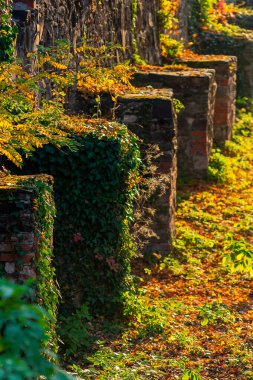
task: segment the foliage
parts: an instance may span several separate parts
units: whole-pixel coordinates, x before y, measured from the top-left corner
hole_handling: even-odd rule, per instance
[[[232,141],[226,141],[225,146],[226,151],[222,153],[220,149],[216,149],[214,150],[210,160],[210,165],[208,169],[209,178],[213,181],[223,183],[227,182],[232,183],[236,181],[237,179],[235,174],[235,170],[241,166],[245,168],[249,166],[252,159],[252,155],[245,152],[245,148],[251,148],[251,137],[253,128],[252,117],[251,113],[242,108],[239,113],[236,126],[234,129],[234,133]]]
[[[227,181],[235,180],[235,176],[232,169],[232,162],[230,161],[222,154],[220,149],[213,149],[209,167],[208,168],[208,176],[210,180],[216,181],[222,183],[229,182]]]
[[[215,28],[221,25],[223,26],[227,24],[227,16],[231,8],[227,5],[225,0],[194,0],[193,2],[191,15],[189,20],[191,32],[199,32],[202,30]]]
[[[138,337],[149,336],[155,336],[160,333],[164,333],[165,331],[170,330],[170,318],[166,317],[166,312],[171,312],[179,309],[183,311],[181,306],[173,299],[166,302],[165,300],[156,300],[152,301],[148,299],[145,289],[141,290],[141,289],[135,293],[126,292],[124,295],[125,304],[124,313],[127,318],[131,317],[131,321],[133,328],[136,332],[136,334],[138,330]]]
[[[194,0],[192,4],[191,11],[189,15],[189,26],[190,34],[193,35],[200,32],[203,27],[206,28],[206,27],[211,25],[212,21],[211,16],[211,11],[215,2],[215,0]]]
[[[228,22],[232,24],[237,25],[243,28],[250,30],[252,30],[252,22],[253,10],[249,8],[246,8],[242,7],[242,4],[238,6],[239,5],[232,4],[228,4],[227,7],[227,14]]]
[[[98,95],[103,92],[109,92],[115,96],[130,86],[128,68],[123,65],[115,65],[111,68],[101,67],[101,54],[108,58],[107,49],[103,46],[99,48],[87,47],[86,43],[76,49],[73,55],[67,49],[66,45],[63,41],[52,50],[43,49],[37,57],[38,62],[35,73],[27,73],[17,64],[2,64],[0,101],[2,124],[0,143],[1,154],[18,166],[23,165],[23,160],[34,154],[32,158],[35,172],[41,171],[51,173],[55,176],[56,200],[58,215],[55,232],[55,243],[60,281],[64,299],[71,308],[78,307],[87,296],[87,302],[91,303],[93,312],[98,313],[97,305],[101,306],[107,312],[112,312],[111,305],[120,305],[120,295],[123,288],[131,285],[130,267],[130,259],[134,252],[134,245],[129,232],[129,226],[133,219],[132,203],[136,192],[135,181],[140,160],[137,139],[123,126],[103,121],[88,121],[81,116],[70,116],[65,114],[63,104],[69,88],[75,85],[77,89],[85,95],[90,94]],[[51,333],[55,326],[55,320],[57,291],[53,285],[51,290],[44,278],[52,284],[54,275],[51,266],[51,254],[47,239],[52,227],[53,208],[49,209],[47,195],[43,198],[40,185],[36,184],[39,196],[38,219],[40,238],[40,254],[38,286],[39,295],[53,316]],[[69,285],[74,277],[77,285],[71,289]],[[76,69],[72,69],[75,57],[78,63]],[[72,190],[66,194],[64,189],[70,185]],[[5,159],[4,164],[9,165]],[[66,270],[63,265],[67,264]]]
[[[61,326],[59,330],[60,336],[64,343],[64,351],[66,356],[72,355],[81,350],[85,348],[89,345],[87,324],[91,319],[88,306],[84,303],[76,312],[71,314],[66,317],[61,317],[60,322]]]
[[[221,321],[227,324],[227,323],[234,322],[235,318],[234,317],[230,312],[227,306],[216,302],[211,303],[213,304],[206,304],[200,307],[199,308],[199,318],[201,318],[201,325],[204,326],[208,324],[217,324],[221,323]]]
[[[131,71],[127,64],[112,64],[110,68],[102,66],[103,61],[113,59],[116,46],[101,46],[96,48],[85,41],[72,53],[68,42],[60,41],[52,48],[39,48],[37,53],[29,54],[30,59],[37,62],[29,74],[23,70],[21,66],[15,63],[11,64],[3,63],[0,66],[0,154],[6,157],[18,166],[22,166],[22,153],[29,156],[32,151],[50,143],[58,147],[65,145],[75,149],[73,140],[68,139],[69,128],[73,130],[77,121],[66,115],[63,106],[66,102],[68,92],[71,88],[85,96],[92,95],[99,101],[101,93],[109,92],[115,102],[118,95],[127,89],[133,89],[130,83]]]
[[[0,62],[5,61],[9,61],[13,59],[14,46],[14,42],[17,32],[17,27],[11,24],[11,5],[12,1],[0,0]]]
[[[240,45],[244,46],[245,41],[242,39],[247,39],[252,37],[252,31],[242,28],[237,25],[230,24],[229,19],[232,5],[228,5],[224,0],[207,0],[203,1],[195,0],[193,6],[192,14],[189,21],[190,25],[190,31],[194,43],[193,46],[194,51],[200,52],[203,54],[221,54],[234,55],[238,56],[238,52],[242,50]]]
[[[252,110],[253,105],[253,101],[251,98],[245,97],[239,97],[236,99],[237,113],[239,116],[243,114],[243,117],[239,118],[238,117],[237,129],[238,133],[240,129],[240,124],[242,124],[244,130],[248,129],[248,132],[250,132],[251,120],[251,115],[250,111]]]
[[[26,286],[19,286],[0,279],[0,329],[1,333],[0,344],[0,377],[4,380],[11,380],[15,379],[24,380],[35,379],[40,376],[44,376],[48,379],[55,380],[66,380],[72,378],[61,371],[51,362],[45,357],[52,358],[52,354],[43,350],[42,346],[47,340],[45,333],[45,311],[38,306],[27,304],[23,297],[29,297],[30,288]]]
[[[161,50],[162,56],[166,58],[178,58],[183,55],[184,48],[184,44],[176,40],[171,38],[167,35],[165,34],[161,34],[160,36]]]
[[[232,141],[226,142],[225,146],[226,150],[226,154],[220,152],[216,152],[212,155],[210,163],[209,172],[210,179],[222,183],[229,183],[233,184],[237,183],[238,179],[236,174],[240,167],[247,171],[250,169],[253,157],[252,153],[252,136],[253,126],[251,113],[247,113],[243,107],[239,112],[237,119],[237,122]],[[223,263],[229,265],[232,271],[240,271],[252,274],[252,268],[253,252],[250,244],[246,241],[238,239],[234,240],[233,235],[226,235]]]
[[[136,136],[127,131],[127,128],[116,123],[108,123],[94,119],[93,124],[76,127],[73,131],[73,139],[78,142],[79,148],[77,152],[73,152],[68,149],[60,151],[50,144],[41,150],[36,151],[30,161],[26,163],[24,170],[31,173],[39,172],[52,174],[55,180],[54,185],[57,214],[54,237],[55,261],[57,268],[57,276],[65,305],[73,309],[80,306],[84,302],[88,302],[93,313],[116,313],[117,306],[121,304],[120,297],[122,290],[131,285],[130,267],[130,259],[135,254],[134,245],[129,230],[130,225],[133,219],[133,200],[136,194],[136,182],[140,160]]]
[[[172,31],[173,29],[177,30],[178,19],[176,17],[179,5],[179,1],[177,0],[161,0],[159,12],[158,13],[160,24],[163,28],[169,31]]]
[[[53,48],[45,48],[40,45],[37,53],[29,54],[30,58],[36,59],[37,63],[35,67],[39,74],[37,78],[43,81],[39,84],[49,89],[50,97],[58,101],[65,101],[66,94],[70,88],[80,91],[85,98],[89,95],[99,96],[103,93],[109,93],[114,100],[117,96],[125,91],[133,88],[130,82],[132,71],[128,63],[115,64],[115,55],[118,50],[123,49],[118,45],[102,45],[98,47],[95,46],[84,38],[83,41],[75,48],[71,47],[68,41],[62,40],[58,40]]]
[[[67,145],[73,149],[76,147],[67,137],[67,130],[71,124],[69,118],[65,117],[63,108],[60,104],[49,101],[43,101],[39,109],[37,101],[38,91],[35,80],[28,74],[17,64],[2,64],[0,66],[0,154],[6,157],[16,165],[21,167],[23,159],[21,153],[22,152],[27,156],[33,151],[50,142],[59,147],[63,145]]]
[[[183,104],[179,99],[175,98],[173,98],[173,104],[176,114],[178,114],[185,108]]]
[[[46,180],[36,179],[30,179],[26,180],[21,180],[20,185],[24,187],[34,188],[36,195],[36,201],[34,205],[37,240],[37,248],[38,254],[35,260],[35,264],[37,273],[36,280],[36,297],[37,303],[45,309],[48,313],[47,324],[47,335],[50,348],[55,352],[57,352],[58,346],[58,339],[56,334],[57,314],[57,310],[59,299],[59,292],[56,284],[55,275],[55,269],[52,264],[53,256],[51,239],[52,239],[55,214],[55,209],[52,194],[52,187]]]
[[[225,250],[226,248],[225,254],[223,258],[223,264],[229,266],[230,270],[233,272],[239,271],[247,273],[251,276],[253,276],[253,250],[251,244],[243,239],[237,240],[239,239],[234,239],[233,235],[226,235]]]
[[[193,47],[194,51],[203,54],[213,54],[235,56],[238,58],[237,81],[237,92],[239,96],[244,96],[249,94],[249,88],[246,83],[247,83],[247,73],[245,70],[246,61],[245,61],[247,54],[246,55],[242,52],[246,52],[251,43],[252,36],[252,32],[243,29],[233,25],[229,26],[220,24],[217,24],[217,28],[205,30],[200,34],[195,36],[194,43]]]
[[[140,0],[132,0],[131,4],[132,8],[132,18],[131,33],[132,37],[133,53],[132,57],[134,65],[135,64],[140,65],[144,65],[146,64],[144,60],[141,58],[139,53],[137,40],[136,37],[136,27],[137,19],[138,5],[138,1]]]
[[[160,3],[160,8],[158,14],[160,26],[162,33],[160,33],[160,41],[161,53],[164,58],[171,58],[180,57],[183,53],[184,48],[184,44],[176,39],[178,32],[178,24],[177,13],[179,5],[179,0],[162,0]]]

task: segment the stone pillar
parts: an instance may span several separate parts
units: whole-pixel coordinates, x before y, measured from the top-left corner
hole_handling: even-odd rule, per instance
[[[237,58],[233,56],[200,56],[193,59],[181,59],[180,62],[194,68],[206,68],[215,70],[215,78],[217,85],[217,89],[215,101],[214,120],[214,140],[217,145],[223,145],[226,140],[230,140],[232,135],[232,127],[235,121],[236,101],[236,82]]]
[[[8,176],[0,178],[0,270],[1,276],[17,281],[24,281],[30,278],[36,278],[37,274],[36,264],[39,258],[40,239],[41,227],[39,226],[38,203],[38,198],[43,194],[38,194],[34,185],[37,182],[45,184],[52,190],[52,177],[43,175],[37,176]],[[52,250],[52,235],[48,243]],[[52,196],[46,200],[52,202]]]
[[[162,254],[167,254],[171,248],[171,243],[175,233],[174,220],[175,215],[176,185],[177,172],[176,155],[177,142],[176,135],[176,122],[173,105],[171,90],[141,90],[140,92],[131,94],[126,94],[118,98],[118,107],[116,110],[116,116],[119,121],[125,124],[143,141],[142,148],[142,154],[145,162],[147,145],[158,146],[159,150],[158,156],[150,163],[158,168],[155,173],[158,182],[162,180],[166,179],[166,188],[163,194],[159,194],[155,197],[152,206],[156,211],[152,217],[152,223],[151,227],[156,236],[151,238],[150,242],[144,246],[144,251],[149,252],[158,252]]]
[[[179,112],[178,119],[178,170],[180,175],[192,176],[199,178],[206,176],[210,156],[213,143],[213,119],[215,100],[216,87],[214,70],[208,70],[201,69],[197,70],[184,70],[172,72],[171,71],[153,72],[140,72],[135,74],[134,85],[139,86],[151,86],[155,88],[172,88],[175,98],[181,101],[185,108]]]

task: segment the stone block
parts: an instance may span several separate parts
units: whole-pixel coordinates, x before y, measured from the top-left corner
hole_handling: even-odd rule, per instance
[[[180,175],[184,175],[196,177],[205,177],[207,174],[207,169],[213,141],[213,119],[216,89],[215,74],[215,70],[198,69],[192,70],[168,71],[165,69],[164,71],[154,72],[137,72],[133,82],[135,86],[151,86],[157,89],[168,88],[172,88],[175,98],[181,101],[184,107],[178,115],[178,170]],[[193,147],[195,143],[200,143],[200,134],[201,138],[202,149],[197,152],[203,158],[202,163],[200,159],[196,160],[194,158],[196,151]]]

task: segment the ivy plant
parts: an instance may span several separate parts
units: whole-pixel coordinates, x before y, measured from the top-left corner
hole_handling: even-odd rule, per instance
[[[52,361],[53,357],[51,353],[42,349],[47,341],[45,331],[45,311],[37,305],[28,304],[27,300],[31,291],[31,287],[24,285],[17,285],[2,279],[0,281],[0,378],[3,380],[33,380],[37,379],[41,376],[51,380],[70,380],[72,378],[59,369]]]
[[[9,2],[5,0],[0,0],[0,62],[3,61],[8,61],[12,60],[13,56],[14,48],[14,41],[16,37],[17,33],[17,27],[11,23],[11,3],[13,2]]]
[[[135,253],[135,246],[129,229],[133,219],[133,201],[136,195],[136,182],[138,178],[138,169],[140,162],[140,155],[137,138],[123,125],[96,120],[96,124],[89,127],[85,124],[82,128],[73,130],[73,140],[78,142],[79,149],[76,153],[67,148],[59,150],[54,145],[47,145],[42,149],[35,151],[32,157],[26,162],[22,172],[27,174],[46,173],[54,176],[54,195],[57,213],[55,224],[54,241],[54,251],[56,270],[65,310],[74,310],[87,301],[93,314],[101,313],[114,314],[120,310],[122,291],[131,286],[130,264],[131,258]]]

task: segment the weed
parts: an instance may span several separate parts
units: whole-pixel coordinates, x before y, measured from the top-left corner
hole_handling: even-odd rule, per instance
[[[220,149],[213,149],[208,170],[208,176],[209,180],[216,182],[222,183],[234,181],[235,180],[235,176],[232,169],[232,165],[231,160],[230,160],[222,154]]]
[[[171,308],[170,302],[166,303],[163,301],[156,301],[151,303],[149,298],[145,294],[145,290],[141,290],[137,297],[129,292],[125,293],[125,316],[129,317],[131,316],[134,320],[133,326],[137,326],[142,325],[138,332],[138,337],[149,335],[156,335],[164,332],[165,328],[169,328],[169,321],[166,315],[166,311]]]
[[[227,324],[235,321],[235,317],[231,314],[227,306],[223,304],[215,302],[211,303],[213,304],[206,304],[201,307],[198,308],[199,315],[198,313],[199,318],[201,318],[201,326],[205,326],[209,324],[217,324],[223,322]]]
[[[88,307],[84,303],[77,312],[69,316],[65,317],[62,316],[60,322],[60,335],[66,347],[65,353],[67,357],[77,352],[78,350],[87,348],[89,345],[88,323],[91,321],[91,316],[90,316]]]
[[[238,240],[234,240],[233,236],[231,234],[227,234],[225,242],[225,250],[223,258],[223,264],[229,265],[231,272],[240,271],[247,273],[252,276],[253,274],[253,252],[252,245],[243,239]]]

